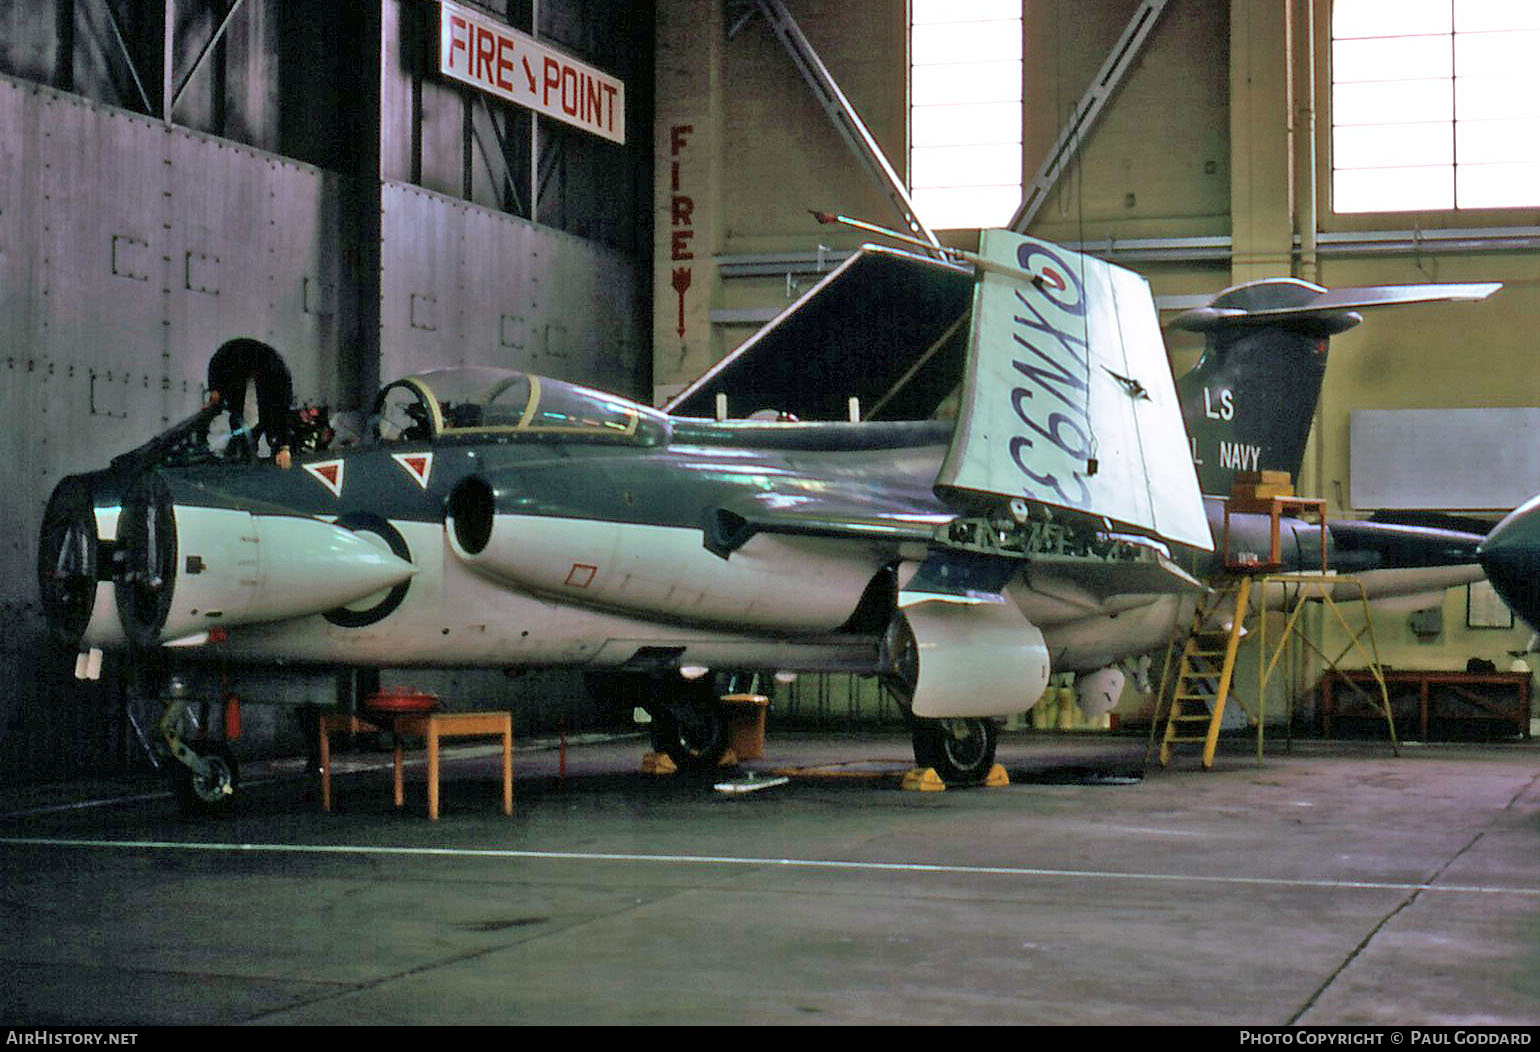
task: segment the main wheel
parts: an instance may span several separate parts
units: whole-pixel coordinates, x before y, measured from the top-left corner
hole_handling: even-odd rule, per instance
[[[169,760],[174,793],[184,814],[193,817],[204,817],[227,814],[231,811],[239,781],[239,772],[237,763],[227,746],[222,743],[207,743],[198,748],[198,753],[209,767],[208,775],[200,775],[173,758]]]
[[[703,770],[716,767],[728,748],[729,732],[726,710],[716,695],[708,677],[704,680],[675,686],[669,699],[650,707],[653,749],[667,754],[680,769]]]
[[[997,742],[997,728],[991,720],[979,718],[933,719],[915,717],[911,723],[912,742],[917,765],[922,768],[933,768],[947,785],[975,784],[984,781],[994,764]]]

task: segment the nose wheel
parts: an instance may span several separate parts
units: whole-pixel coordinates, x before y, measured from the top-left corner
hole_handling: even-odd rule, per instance
[[[205,817],[226,814],[232,809],[239,780],[238,766],[228,747],[221,743],[206,743],[195,751],[195,766],[187,766],[185,762],[175,763],[169,767],[173,789],[183,813],[190,816]]]

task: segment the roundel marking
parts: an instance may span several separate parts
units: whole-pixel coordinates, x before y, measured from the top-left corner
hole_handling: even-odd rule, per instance
[[[343,606],[324,612],[323,616],[331,623],[340,627],[364,627],[379,622],[396,610],[406,596],[410,583],[410,579]],[[367,512],[350,512],[335,519],[333,524],[358,534],[408,562],[413,562],[409,546],[398,530],[382,517]]]
[[[1017,265],[1042,279],[1033,285],[1041,295],[1057,308],[1072,316],[1084,316],[1087,311],[1086,293],[1074,269],[1046,245],[1039,243],[1024,243],[1017,248]]]

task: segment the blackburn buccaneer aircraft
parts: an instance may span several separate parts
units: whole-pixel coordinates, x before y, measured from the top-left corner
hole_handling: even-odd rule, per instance
[[[1203,591],[1214,545],[1148,287],[1134,273],[1013,233],[985,232],[976,267],[864,249],[858,258],[882,273],[853,302],[839,280],[790,309],[768,332],[805,331],[806,369],[762,352],[755,361],[786,370],[787,384],[731,386],[729,399],[751,408],[818,417],[811,404],[867,396],[867,420],[717,420],[688,415],[749,359],[737,353],[661,413],[618,397],[504,369],[458,368],[404,377],[379,393],[371,435],[357,447],[307,452],[301,444],[290,468],[209,454],[205,437],[220,401],[103,470],[63,480],[45,514],[38,562],[44,602],[55,635],[82,649],[115,647],[174,662],[279,663],[357,666],[575,667],[605,673],[653,714],[656,742],[682,762],[713,763],[724,748],[724,721],[713,683],[715,673],[828,671],[880,674],[905,700],[918,761],[953,782],[987,773],[994,757],[994,717],[1029,709],[1055,670],[1089,671],[1163,644]],[[185,801],[194,806],[219,805],[234,789],[234,769],[227,752],[181,742],[173,720],[161,721]],[[903,360],[900,381],[873,395],[831,371],[839,342]],[[1391,558],[1427,564],[1431,545],[1451,539],[1404,535],[1394,550],[1354,535],[1348,554],[1389,567]],[[926,419],[924,401],[963,377],[953,419]],[[1285,565],[1298,565],[1320,547],[1304,524],[1291,527]],[[1232,521],[1232,534],[1261,536],[1266,522]],[[749,406],[741,392],[763,390],[770,400]],[[1271,309],[1245,300],[1220,311]],[[1235,390],[1231,405],[1262,394]],[[952,382],[936,383],[949,360]]]

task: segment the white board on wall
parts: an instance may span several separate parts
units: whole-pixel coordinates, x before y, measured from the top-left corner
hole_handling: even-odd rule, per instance
[[[1351,504],[1356,509],[1508,510],[1540,492],[1540,407],[1515,408],[1363,410],[1350,413]]]

